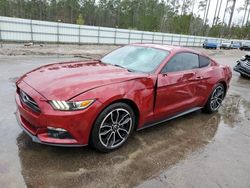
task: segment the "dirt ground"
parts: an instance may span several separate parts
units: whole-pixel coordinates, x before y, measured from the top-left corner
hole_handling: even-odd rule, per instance
[[[228,93],[219,112],[211,115],[205,114],[199,111],[151,128],[134,133],[127,143],[120,149],[114,152],[106,154],[99,153],[89,147],[77,148],[64,148],[47,146],[34,143],[18,126],[14,115],[16,108],[14,99],[15,87],[14,83],[17,78],[26,72],[42,65],[56,62],[72,60],[85,60],[91,58],[97,58],[118,46],[80,46],[66,45],[62,46],[52,45],[25,47],[21,45],[9,44],[0,49],[0,96],[1,100],[0,117],[0,187],[109,187],[198,187],[235,187],[250,188],[250,80],[241,78],[238,73],[234,72]],[[233,67],[235,63],[245,52],[234,50],[209,50],[197,49],[205,52],[222,64],[227,64]]]

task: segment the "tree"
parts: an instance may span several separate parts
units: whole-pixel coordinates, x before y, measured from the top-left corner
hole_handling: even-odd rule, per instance
[[[226,37],[234,36],[240,38],[242,37],[249,38],[250,33],[249,28],[250,4],[248,0],[248,6],[241,9],[245,11],[241,26],[232,25],[234,7],[236,0],[226,0],[226,5],[224,13],[221,11],[222,1],[225,2],[225,0],[218,0],[214,1],[208,0],[162,0],[0,0],[0,15],[5,16],[52,21],[56,22],[59,20],[66,23],[73,23],[100,26],[151,31],[158,32],[157,31],[180,34],[205,35],[217,37],[221,36],[222,34]],[[208,16],[211,11],[210,4],[212,5],[212,3],[216,3],[216,9],[213,15],[212,26],[209,25],[207,21]],[[228,12],[230,15],[229,23],[225,23],[225,17]],[[195,2],[199,7],[198,14],[194,13]],[[224,18],[220,21],[221,14]]]
[[[82,14],[79,14],[78,19],[77,17],[76,23],[79,25],[84,25],[85,22],[83,18]]]
[[[235,8],[236,0],[233,0],[233,4],[231,8],[230,16],[228,24],[228,28],[232,27],[231,26],[233,16]]]
[[[206,12],[207,6],[207,1],[209,0],[201,0],[203,1],[199,1],[199,6],[198,7],[199,11],[204,11],[203,20],[203,24],[205,21]]]
[[[208,2],[206,7],[207,11],[206,9],[206,15],[204,21],[204,25],[206,25],[208,13],[209,13],[210,5],[211,0],[208,0]]]
[[[245,0],[244,5],[244,14],[241,26],[243,27],[243,25],[244,25],[247,12],[249,4],[249,0]],[[247,20],[248,22],[249,15],[248,13]]]
[[[247,25],[249,21],[250,13],[250,5],[249,7],[248,14],[246,24]]]
[[[218,22],[221,9],[222,1],[224,0],[220,0],[220,3],[218,11],[216,18],[215,24],[216,26]]]
[[[216,7],[213,20],[212,27],[213,27],[217,18],[216,19],[218,5],[219,1],[220,0],[217,0]]]
[[[225,18],[226,13],[227,11],[229,0],[227,0],[224,12],[223,17],[222,23],[224,24]]]

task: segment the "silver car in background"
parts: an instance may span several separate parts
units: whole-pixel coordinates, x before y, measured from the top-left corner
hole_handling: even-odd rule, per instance
[[[220,49],[231,49],[231,41],[227,40],[229,41],[223,41],[220,46]]]

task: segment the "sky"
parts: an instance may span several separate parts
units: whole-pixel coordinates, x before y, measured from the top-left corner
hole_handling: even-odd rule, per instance
[[[239,8],[244,6],[244,1],[246,0],[236,0],[236,5],[233,17],[233,23],[239,25],[241,25],[243,18],[244,14],[244,10],[243,10],[239,12],[238,10]],[[210,8],[209,11],[208,16],[209,24],[212,24],[214,15],[216,8],[216,6],[217,0],[211,0]],[[196,0],[195,3],[194,12],[197,16],[198,13],[202,19],[203,18],[204,12],[198,12],[198,8],[199,2],[201,0]],[[227,0],[222,0],[221,11],[219,16],[221,21],[223,18],[223,16],[226,5]],[[230,14],[228,12],[225,17],[226,24],[228,22]],[[229,2],[229,6],[232,5],[232,1],[230,4]],[[219,8],[219,3],[218,6]]]

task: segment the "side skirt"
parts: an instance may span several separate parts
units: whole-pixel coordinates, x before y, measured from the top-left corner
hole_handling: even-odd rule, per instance
[[[143,130],[143,129],[151,127],[156,125],[159,124],[166,122],[179,117],[193,112],[196,111],[197,111],[203,108],[204,107],[194,107],[196,108],[192,108],[186,111],[182,112],[170,117],[168,117],[165,119],[158,121],[148,124],[147,124],[142,127],[136,130],[138,131]]]

